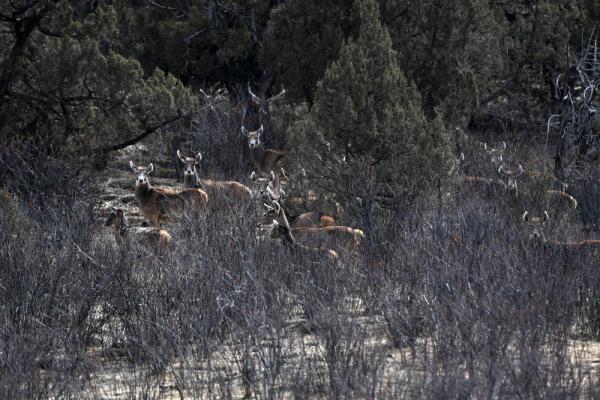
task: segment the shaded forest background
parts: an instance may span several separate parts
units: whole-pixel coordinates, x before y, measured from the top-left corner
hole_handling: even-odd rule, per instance
[[[597,249],[532,243],[520,217],[527,210],[535,217],[549,211],[546,238],[565,243],[600,237],[600,116],[600,56],[596,42],[600,1],[294,0],[283,1],[185,0],[0,0],[0,398],[160,398],[166,392],[181,398],[553,398],[597,398],[600,375],[572,345],[576,339],[587,345],[600,337],[600,275]],[[251,157],[241,126],[254,130],[263,125],[265,146],[288,151],[282,163],[290,176],[287,190],[294,213],[316,208],[334,214],[338,223],[363,229],[366,236],[357,254],[337,264],[255,236],[256,221],[264,210],[221,208],[171,228],[176,250],[164,255],[135,242],[125,249],[100,240],[99,204],[117,165],[156,163],[160,179],[181,178],[175,150],[203,153],[202,176],[250,183]],[[470,186],[468,176],[494,180],[499,176],[482,146],[497,147],[507,142],[506,165],[525,167],[516,194],[496,185]],[[577,209],[546,196],[548,189],[566,190],[578,200]],[[105,373],[109,389],[97,387]],[[128,175],[126,188],[133,190],[134,177]],[[118,389],[110,383],[125,373]]]

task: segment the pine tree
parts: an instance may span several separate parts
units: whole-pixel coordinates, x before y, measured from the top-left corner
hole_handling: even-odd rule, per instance
[[[350,39],[342,46],[338,60],[332,63],[325,73],[324,77],[318,84],[314,106],[310,113],[313,124],[326,140],[335,143],[338,149],[348,149],[348,156],[367,161],[373,165],[381,164],[379,180],[398,182],[409,191],[427,185],[435,175],[443,171],[450,156],[449,141],[439,118],[433,123],[428,121],[421,107],[421,99],[414,84],[408,81],[398,64],[396,52],[392,48],[392,41],[386,29],[380,22],[378,6],[376,0],[356,0],[355,12],[360,18],[360,30],[357,39]]]

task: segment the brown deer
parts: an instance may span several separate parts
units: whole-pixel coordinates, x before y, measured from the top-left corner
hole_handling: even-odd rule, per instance
[[[265,215],[268,221],[272,221],[272,228],[271,232],[275,231],[284,236],[290,242],[297,243],[296,235],[303,238],[303,246],[307,243],[320,248],[330,248],[333,244],[338,250],[345,249],[350,255],[355,251],[364,235],[363,230],[342,226],[310,227],[292,227],[283,208],[277,201],[273,201],[270,205],[265,203],[266,210]]]
[[[544,244],[555,247],[559,247],[567,250],[574,249],[586,249],[591,248],[597,251],[595,248],[600,246],[600,240],[594,239],[587,239],[579,241],[566,241],[549,240],[545,238],[543,231],[543,226],[549,219],[548,213],[545,210],[542,217],[529,217],[528,213],[526,210],[522,218],[532,229],[532,232],[529,237],[531,239],[541,239]]]
[[[492,165],[496,166],[500,165],[503,161],[503,155],[507,148],[507,144],[503,141],[501,146],[499,146],[496,148],[488,147],[486,142],[485,144],[484,142],[484,149],[491,157],[491,161]]]
[[[334,218],[329,215],[319,211],[311,211],[291,216],[285,207],[281,206],[281,211],[287,219],[292,229],[303,227],[322,227],[333,226],[335,222]],[[268,182],[264,190],[259,191],[261,198],[269,203],[277,201],[280,206],[285,193],[282,188],[277,176],[272,172],[271,173]]]
[[[259,176],[265,178],[267,177],[272,170],[281,179],[287,179],[287,175],[283,169],[277,165],[280,159],[285,156],[286,152],[281,150],[269,149],[265,149],[260,139],[260,137],[263,131],[263,125],[260,126],[258,130],[252,131],[248,131],[242,124],[242,134],[248,138],[248,144],[253,160],[255,167],[258,171]]]
[[[222,195],[231,200],[236,204],[241,205],[249,202],[252,197],[252,192],[247,186],[235,181],[217,181],[200,179],[198,171],[202,156],[200,152],[194,157],[186,157],[178,149],[177,156],[184,165],[184,188],[200,188],[204,190],[208,193],[210,198],[214,198],[218,195]]]
[[[330,260],[335,261],[339,258],[337,252],[326,247],[320,246],[312,247],[298,242],[294,237],[292,231],[293,231],[285,214],[277,201],[273,201],[272,205],[264,204],[266,209],[265,216],[266,221],[262,224],[259,225],[259,229],[263,232],[262,236],[279,239],[283,239],[286,244],[290,245],[294,248],[312,252],[324,253]]]
[[[177,213],[183,210],[183,206],[187,205],[193,209],[198,208],[205,208],[208,202],[208,196],[203,190],[190,188],[178,190],[167,188],[156,188],[151,185],[148,177],[154,170],[152,162],[146,167],[138,167],[130,160],[130,167],[136,175],[135,192],[135,197],[141,209],[148,220],[151,226],[160,227],[162,221],[168,220],[169,216]]]
[[[146,243],[160,250],[167,250],[172,248],[172,237],[165,229],[154,227],[129,227],[123,209],[119,208],[111,208],[107,217],[104,225],[113,229],[114,235],[117,243],[122,244],[128,243],[133,238]]]

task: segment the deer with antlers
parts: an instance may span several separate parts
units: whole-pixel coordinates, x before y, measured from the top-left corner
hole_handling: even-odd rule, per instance
[[[185,204],[193,209],[201,209],[205,208],[208,202],[208,195],[202,190],[193,188],[189,188],[178,190],[167,188],[156,188],[151,185],[149,180],[149,176],[154,170],[152,162],[146,167],[136,165],[130,160],[130,167],[136,175],[135,190],[135,197],[140,207],[151,226],[160,227],[162,221],[168,220],[170,216],[182,211]]]
[[[224,196],[239,205],[248,203],[252,196],[252,191],[247,186],[235,181],[224,181],[204,180],[199,178],[199,168],[202,156],[199,151],[195,157],[187,157],[182,154],[180,150],[177,150],[177,155],[179,159],[184,165],[184,188],[200,188],[207,192],[212,198],[218,195]]]
[[[265,130],[265,126],[270,129],[271,125],[269,108],[271,103],[283,97],[285,93],[285,89],[283,87],[280,93],[272,97],[268,98],[266,93],[272,81],[272,76],[267,76],[261,83],[259,92],[256,94],[252,91],[249,82],[247,86],[247,92],[249,95],[249,102],[242,104],[242,134],[247,137],[254,165],[261,177],[265,178],[272,170],[282,179],[287,179],[287,176],[282,168],[277,165],[280,159],[285,156],[286,152],[281,150],[269,149],[265,149],[261,140],[261,136]],[[250,131],[245,128],[245,121],[248,108],[254,110],[257,115],[258,122],[255,126],[259,126],[258,130]]]
[[[272,201],[271,204],[264,203],[266,209],[265,216],[266,220],[271,222],[271,232],[275,231],[280,235],[284,236],[288,242],[297,243],[296,236],[301,237],[301,242],[304,246],[307,244],[321,248],[329,248],[334,247],[334,250],[344,250],[349,254],[354,253],[364,235],[362,230],[344,226],[306,227],[292,227],[292,226],[283,208],[277,201]]]
[[[283,239],[285,243],[293,247],[304,251],[315,252],[327,255],[330,260],[334,261],[338,260],[339,257],[337,252],[327,247],[320,245],[314,246],[308,246],[297,241],[293,235],[293,231],[287,218],[281,207],[277,201],[273,201],[271,204],[263,203],[267,211],[264,213],[265,223],[259,224],[259,228],[263,233],[262,237],[267,237],[279,239]]]
[[[162,251],[168,250],[172,248],[172,238],[168,231],[162,228],[152,227],[130,227],[124,214],[124,209],[111,207],[108,215],[105,221],[104,226],[112,228],[117,243],[122,244],[129,243],[134,237],[136,241],[145,242],[151,246]]]
[[[296,228],[323,227],[334,226],[335,222],[334,218],[327,214],[319,211],[311,211],[291,216],[285,207],[282,206],[281,212],[283,213],[292,229]],[[277,177],[272,171],[269,178],[267,181],[266,188],[258,191],[262,199],[269,203],[276,202],[281,205],[285,194]]]

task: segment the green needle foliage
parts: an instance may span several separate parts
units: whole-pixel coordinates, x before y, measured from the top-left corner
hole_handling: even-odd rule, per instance
[[[360,19],[360,32],[356,39],[349,39],[341,48],[339,58],[325,71],[324,78],[318,83],[315,101],[310,116],[317,130],[323,135],[324,139],[335,143],[337,148],[347,150],[349,159],[367,159],[370,165],[377,166],[381,172],[378,179],[389,182],[399,183],[410,192],[422,187],[446,169],[450,154],[450,141],[440,120],[429,122],[422,109],[420,96],[414,84],[408,81],[400,67],[387,30],[380,22],[377,2],[373,0],[360,0],[355,3],[356,12]]]
[[[2,24],[13,31],[3,38],[11,51],[0,52],[0,80],[4,89],[0,94],[0,136],[4,141],[30,142],[36,145],[40,153],[56,155],[104,152],[138,136],[149,133],[192,114],[196,107],[196,101],[178,79],[157,69],[147,76],[137,60],[122,53],[117,12],[112,5],[103,3],[89,13],[75,8],[67,1],[53,2],[47,1],[23,6],[22,14]],[[31,31],[25,31],[22,27],[23,20],[31,21]]]

